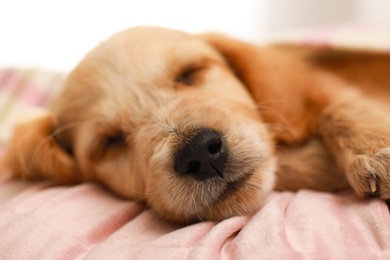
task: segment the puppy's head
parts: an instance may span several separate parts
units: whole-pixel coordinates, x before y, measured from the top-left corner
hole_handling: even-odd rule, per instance
[[[68,77],[65,87],[51,107],[51,114],[58,132],[55,140],[73,156],[83,180],[99,181],[121,196],[145,201],[152,209],[160,215],[171,220],[185,222],[208,219],[218,220],[232,216],[252,213],[258,209],[273,185],[275,164],[269,134],[245,85],[237,74],[237,68],[232,69],[232,62],[208,37],[194,36],[173,30],[139,27],[120,32],[90,52]]]

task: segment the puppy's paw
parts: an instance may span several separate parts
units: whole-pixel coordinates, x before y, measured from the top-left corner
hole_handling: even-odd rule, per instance
[[[357,155],[354,161],[348,171],[347,177],[352,187],[360,197],[377,197],[383,199],[390,199],[390,148],[384,148],[372,155]]]

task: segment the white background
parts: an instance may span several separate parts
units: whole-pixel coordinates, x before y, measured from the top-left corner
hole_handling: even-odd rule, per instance
[[[98,43],[117,31],[130,27],[140,25],[155,25],[178,29],[190,32],[213,31],[218,31],[255,42],[264,41],[273,35],[285,31],[300,27],[335,24],[354,21],[390,23],[390,1],[386,0],[240,0],[198,0],[194,1],[176,0],[142,0],[138,1],[126,0],[0,0],[0,67],[11,66],[36,67],[67,71],[73,67],[82,58],[85,53]]]

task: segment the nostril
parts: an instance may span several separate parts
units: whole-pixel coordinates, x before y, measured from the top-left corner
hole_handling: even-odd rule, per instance
[[[175,172],[181,175],[191,176],[197,180],[203,180],[214,177],[223,177],[225,164],[227,161],[228,154],[227,147],[224,141],[222,134],[214,130],[205,128],[206,129],[202,129],[183,146],[179,149],[175,155],[173,164]]]
[[[195,173],[199,171],[200,171],[201,165],[199,161],[197,161],[193,160],[188,163],[187,172],[188,173]]]
[[[222,142],[220,141],[219,141],[209,144],[208,149],[209,153],[212,154],[216,154],[220,152],[222,147]]]

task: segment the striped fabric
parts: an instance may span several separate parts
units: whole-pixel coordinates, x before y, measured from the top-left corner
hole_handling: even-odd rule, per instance
[[[0,68],[0,144],[3,144],[9,136],[14,124],[24,116],[37,108],[42,108],[47,106],[49,101],[55,93],[59,90],[64,78],[64,74],[50,72],[41,70],[25,69],[18,69]]]

